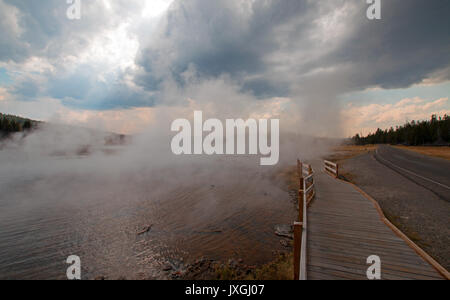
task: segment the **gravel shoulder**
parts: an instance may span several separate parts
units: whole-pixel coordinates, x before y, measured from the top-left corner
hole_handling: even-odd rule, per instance
[[[341,161],[341,174],[345,179],[354,183],[379,202],[387,218],[411,239],[448,270],[450,269],[450,203],[442,199],[435,194],[376,161],[372,151],[367,153]]]

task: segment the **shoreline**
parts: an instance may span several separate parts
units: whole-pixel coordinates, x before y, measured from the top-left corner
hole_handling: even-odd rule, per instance
[[[275,226],[273,234],[279,237],[279,243],[283,246],[285,250],[272,250],[273,258],[264,263],[256,265],[247,265],[243,259],[231,258],[226,262],[210,259],[204,257],[200,258],[189,264],[180,270],[167,270],[169,279],[176,280],[292,280],[293,272],[293,242],[290,233],[290,229],[286,229],[286,226],[290,228],[290,224],[283,224]],[[272,179],[283,185],[291,200],[293,210],[295,210],[298,203],[298,183],[296,172],[296,166],[292,165],[284,168],[275,174]]]

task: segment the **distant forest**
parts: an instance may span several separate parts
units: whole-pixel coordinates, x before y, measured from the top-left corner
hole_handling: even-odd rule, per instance
[[[374,133],[372,133],[365,137],[362,137],[358,134],[352,138],[353,142],[358,145],[377,144],[388,144],[419,145],[450,145],[450,116],[446,115],[443,117],[438,117],[434,114],[429,121],[411,121],[402,126],[394,128],[392,127],[388,130],[379,129]]]
[[[30,130],[36,127],[38,123],[38,122],[32,120],[11,115],[7,115],[0,113],[0,138],[9,136],[11,134]]]

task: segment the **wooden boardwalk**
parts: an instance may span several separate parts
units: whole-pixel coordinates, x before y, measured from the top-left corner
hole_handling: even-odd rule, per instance
[[[366,261],[369,256],[376,255],[381,258],[381,279],[391,280],[418,279],[422,280],[443,279],[445,278],[420,256],[402,239],[395,234],[382,220],[373,203],[350,185],[335,179],[328,175],[317,164],[315,177],[317,196],[308,210],[307,280],[335,280],[339,279],[348,280],[367,280],[366,272],[369,266]]]

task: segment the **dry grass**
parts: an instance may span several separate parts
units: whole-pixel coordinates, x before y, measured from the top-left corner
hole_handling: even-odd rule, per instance
[[[227,266],[219,266],[216,270],[216,278],[219,280],[259,280],[257,281],[266,280],[293,280],[293,254],[289,253],[281,253],[275,260],[261,267],[250,272],[240,272],[240,270]]]
[[[373,151],[377,148],[377,145],[367,145],[363,146],[349,145],[342,145],[344,146],[339,146],[334,148],[333,151],[334,153],[327,156],[326,159],[331,161],[338,162],[366,153]]]
[[[297,166],[289,166],[280,170],[272,176],[272,179],[276,182],[283,182],[289,191],[290,190],[298,190],[299,186],[299,180],[297,172]]]
[[[378,145],[366,145],[362,146],[354,145],[344,145],[333,148],[333,153],[324,158],[326,159],[340,164],[345,160],[370,152],[375,151]],[[339,177],[342,179],[353,183],[355,179],[355,175],[350,173],[344,172],[346,170],[340,169]]]
[[[258,269],[246,277],[245,280],[259,280],[257,281],[266,280],[292,280],[294,272],[293,261],[293,254],[281,254],[275,261],[264,266]]]
[[[450,147],[424,146],[395,146],[395,147],[400,149],[412,151],[422,154],[435,157],[442,158],[448,160],[450,160]]]

